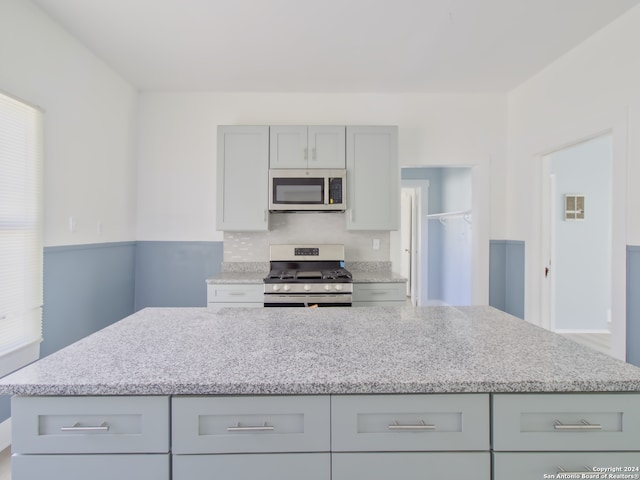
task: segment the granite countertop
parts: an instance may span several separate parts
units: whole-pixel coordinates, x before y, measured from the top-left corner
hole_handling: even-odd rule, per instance
[[[264,278],[267,274],[269,270],[269,264],[262,262],[231,262],[223,264],[222,272],[206,280],[208,284],[262,284]],[[391,271],[391,262],[352,262],[346,266],[352,273],[354,283],[405,283],[407,279]]]
[[[29,366],[0,380],[0,394],[51,395],[333,394],[464,392],[564,392],[587,391],[640,391],[640,369],[489,307],[373,307],[369,308],[265,309],[228,308],[214,311],[203,308],[151,308],[145,309]]]

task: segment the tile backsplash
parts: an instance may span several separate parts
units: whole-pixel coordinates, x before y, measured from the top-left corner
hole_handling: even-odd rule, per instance
[[[274,244],[344,244],[346,261],[388,261],[390,257],[390,231],[368,231],[364,232],[346,231],[344,226],[345,222],[344,213],[283,213],[270,215],[270,230],[266,232],[224,232],[224,262],[269,262],[269,245]],[[373,249],[374,239],[379,240],[380,245],[378,251]]]

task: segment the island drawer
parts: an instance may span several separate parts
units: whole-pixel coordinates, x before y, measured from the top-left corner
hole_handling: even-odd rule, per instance
[[[547,452],[543,453],[535,452],[527,453],[494,453],[494,480],[536,480],[556,478],[637,478],[640,473],[640,453],[622,452]],[[590,471],[594,472],[593,476],[583,475]],[[557,476],[562,472],[567,476]]]
[[[330,451],[330,402],[328,396],[244,396],[242,397],[174,397],[172,405],[172,451],[178,454],[228,453],[279,452],[315,452]]]
[[[275,454],[218,455],[174,455],[173,460],[173,478],[177,480],[210,480],[214,478],[218,480],[272,479],[285,480],[330,480],[331,462],[330,453],[279,453]]]
[[[332,397],[332,451],[426,451],[459,450],[489,450],[489,396],[485,394],[421,394],[417,395],[349,395]]]
[[[378,480],[400,479],[405,480],[459,480],[463,479],[484,480],[491,480],[491,465],[489,452],[439,452],[435,453],[415,452],[408,453],[338,453],[332,455],[332,480],[351,480],[355,479]]]
[[[207,303],[263,303],[264,289],[263,284],[209,284],[207,287]]]
[[[576,394],[496,394],[493,398],[493,443],[495,451],[595,451],[616,450],[621,451],[640,450],[640,394],[628,393],[602,394]]]
[[[77,480],[170,480],[170,456],[166,454],[130,454],[92,455],[13,455],[11,469],[12,480],[56,479]]]
[[[169,451],[169,397],[128,397],[124,396],[110,397],[30,397],[22,396],[12,398],[12,416],[14,424],[22,426],[13,430],[12,447],[14,453],[165,453]]]

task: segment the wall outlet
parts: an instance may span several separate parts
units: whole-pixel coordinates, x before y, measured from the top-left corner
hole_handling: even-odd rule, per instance
[[[374,238],[372,242],[373,250],[379,250],[380,248],[380,239]]]
[[[72,233],[76,232],[77,228],[77,221],[74,216],[70,216],[68,220],[68,227],[70,232]]]

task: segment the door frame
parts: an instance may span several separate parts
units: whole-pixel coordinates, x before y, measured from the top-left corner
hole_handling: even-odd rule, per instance
[[[538,223],[540,230],[538,260],[533,266],[532,273],[538,279],[539,297],[538,303],[540,319],[538,325],[551,330],[549,290],[552,286],[545,280],[544,273],[545,263],[549,257],[549,228],[545,224],[549,215],[544,213],[548,208],[548,198],[545,194],[549,187],[544,173],[549,173],[550,166],[544,159],[553,153],[607,134],[612,136],[612,207],[611,278],[612,291],[611,300],[611,355],[624,361],[626,357],[626,291],[627,175],[628,167],[627,122],[626,117],[613,122],[613,127],[598,130],[593,129],[591,133],[580,136],[573,130],[574,140],[558,144],[534,156],[537,163],[538,185],[537,191],[540,196],[540,210],[538,216]]]

